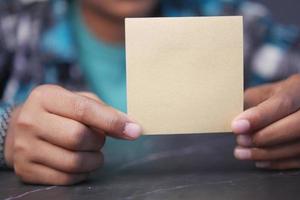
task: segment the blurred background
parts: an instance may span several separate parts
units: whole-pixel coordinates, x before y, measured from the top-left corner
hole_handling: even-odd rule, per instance
[[[300,1],[298,0],[254,0],[252,1],[261,2],[267,6],[271,11],[275,19],[280,22],[286,24],[294,24],[300,26]]]

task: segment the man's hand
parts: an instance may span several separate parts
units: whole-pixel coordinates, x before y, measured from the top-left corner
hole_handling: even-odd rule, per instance
[[[103,161],[103,156],[100,150],[104,144],[106,135],[118,138],[132,140],[137,138],[141,133],[141,127],[130,119],[124,114],[106,105],[94,95],[90,93],[73,93],[57,86],[49,85],[44,85],[34,89],[24,104],[14,110],[9,126],[8,133],[5,145],[5,157],[8,164],[23,181],[28,183],[43,184],[66,185],[77,183],[85,180],[90,173],[102,165]]]
[[[287,169],[300,168],[300,82],[300,75],[294,75],[288,79],[274,84],[270,84],[250,89],[245,92],[245,106],[247,110],[236,117],[232,123],[233,132],[237,134],[237,142],[239,146],[237,146],[234,153],[236,158],[242,160],[252,160],[256,162],[256,166],[261,168],[278,169]]]

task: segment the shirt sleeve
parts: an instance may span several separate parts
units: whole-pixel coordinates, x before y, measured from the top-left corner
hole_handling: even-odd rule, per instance
[[[287,78],[291,75],[300,72],[300,30],[298,26],[282,24],[274,20],[269,10],[265,6],[260,3],[247,1],[240,6],[238,13],[244,17],[244,26],[245,34],[244,32],[245,48],[245,75],[248,87],[270,82],[281,80]]]
[[[9,124],[10,117],[12,110],[13,106],[5,103],[0,103],[0,169],[6,168],[6,164],[4,155],[5,145],[5,141]]]

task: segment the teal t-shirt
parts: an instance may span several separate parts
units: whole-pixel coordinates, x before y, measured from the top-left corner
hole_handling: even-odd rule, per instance
[[[77,52],[79,64],[87,82],[91,88],[91,90],[95,93],[104,101],[108,104],[124,112],[127,110],[126,101],[126,78],[125,47],[120,45],[116,46],[103,42],[94,36],[83,21],[78,4],[74,4],[71,14],[74,31],[75,40],[78,46],[78,52]],[[134,142],[122,140],[116,140],[108,137],[104,150],[107,163],[111,163],[109,167],[115,167],[122,163],[125,157],[130,160],[132,156],[138,156],[136,154],[132,155],[130,149],[139,149],[141,150],[137,153],[142,159],[148,152],[143,150],[143,140],[141,137],[138,141]],[[125,156],[115,156],[120,154]]]
[[[126,112],[126,83],[125,50],[124,45],[114,45],[103,42],[94,36],[87,27],[82,18],[78,3],[75,3],[72,10],[73,25],[75,33],[75,37],[78,47],[78,56],[79,65],[92,91],[98,95],[103,101],[117,109]]]

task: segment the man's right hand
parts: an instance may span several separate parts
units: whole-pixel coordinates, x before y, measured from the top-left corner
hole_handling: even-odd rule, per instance
[[[74,184],[85,180],[90,173],[102,165],[103,161],[103,157],[101,150],[104,144],[106,135],[122,139],[132,140],[137,138],[141,134],[142,130],[140,126],[135,122],[129,119],[127,115],[106,105],[92,93],[73,93],[58,86],[50,85],[43,85],[34,89],[24,104],[14,109],[12,114],[5,145],[5,156],[7,164],[15,170],[15,172],[24,182],[38,184],[67,185]]]

